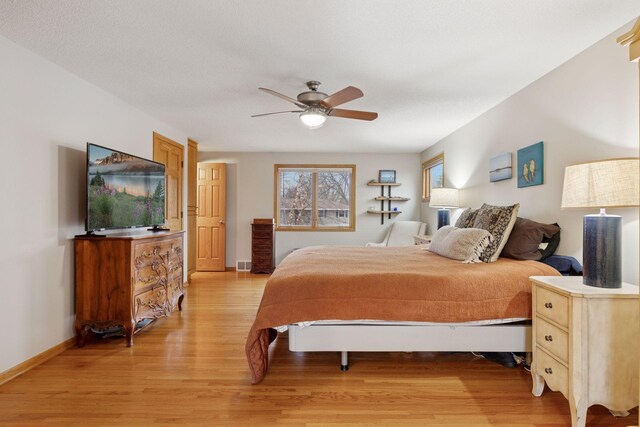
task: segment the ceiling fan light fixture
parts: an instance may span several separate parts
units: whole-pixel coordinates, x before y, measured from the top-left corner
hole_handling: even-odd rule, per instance
[[[322,111],[316,108],[310,108],[310,109],[300,114],[300,120],[307,126],[312,129],[317,128],[322,126],[326,120],[326,114]]]

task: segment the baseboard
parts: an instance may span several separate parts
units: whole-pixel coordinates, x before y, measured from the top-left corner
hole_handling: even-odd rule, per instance
[[[225,271],[236,271],[236,267],[225,267]]]
[[[76,341],[75,337],[73,337],[17,365],[1,373],[0,374],[0,385],[1,385],[22,374],[47,361],[67,350],[75,346]]]

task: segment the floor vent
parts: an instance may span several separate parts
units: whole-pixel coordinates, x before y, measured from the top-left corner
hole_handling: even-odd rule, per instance
[[[236,271],[250,271],[251,269],[251,261],[242,261],[238,260],[236,263]]]

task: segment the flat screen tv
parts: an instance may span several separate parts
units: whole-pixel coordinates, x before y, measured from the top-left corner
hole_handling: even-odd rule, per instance
[[[94,144],[87,143],[87,212],[86,227],[87,233],[100,230],[150,226],[162,226],[165,222],[165,168],[163,164]]]

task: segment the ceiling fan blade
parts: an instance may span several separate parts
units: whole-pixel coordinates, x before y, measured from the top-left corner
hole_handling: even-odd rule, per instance
[[[250,117],[258,117],[271,115],[287,113],[301,113],[305,111],[303,110],[298,110],[294,111],[282,111],[278,112],[266,113],[253,115]]]
[[[260,87],[258,89],[265,92],[290,102],[298,106],[298,107],[305,108],[308,106],[292,98],[269,89]]]
[[[332,108],[337,106],[348,102],[354,100],[363,96],[363,92],[359,89],[353,86],[349,86],[329,96],[321,101],[320,104],[326,108]]]
[[[370,112],[354,110],[338,109],[331,109],[328,113],[329,116],[353,119],[364,120],[370,121],[374,120],[378,117],[378,113],[374,112]]]

